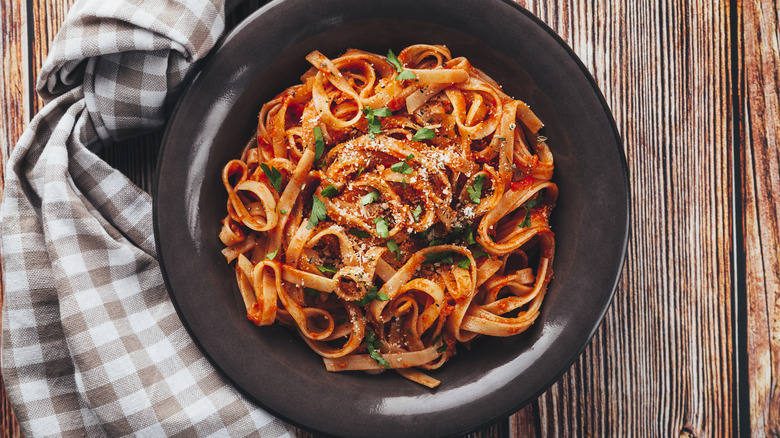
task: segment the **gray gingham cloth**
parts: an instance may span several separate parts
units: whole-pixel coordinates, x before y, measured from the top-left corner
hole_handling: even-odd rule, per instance
[[[163,126],[172,100],[194,66],[213,46],[224,29],[224,5],[218,0],[147,1],[115,0],[79,0],[71,9],[49,53],[38,81],[37,90],[48,102],[27,128],[9,157],[2,208],[2,276],[4,284],[4,303],[2,319],[2,372],[11,402],[27,437],[60,436],[275,436],[294,435],[291,428],[245,399],[219,375],[191,340],[169,300],[157,261],[153,234],[151,197],[94,154],[93,147]]]

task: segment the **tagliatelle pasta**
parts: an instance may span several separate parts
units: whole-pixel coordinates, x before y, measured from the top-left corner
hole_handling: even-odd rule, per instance
[[[548,220],[557,198],[557,187],[551,180],[554,160],[544,138],[538,134],[543,125],[524,102],[508,97],[496,82],[462,57],[453,58],[445,46],[414,45],[384,56],[353,49],[332,60],[315,50],[305,58],[314,66],[302,76],[300,84],[290,87],[261,107],[256,137],[237,159],[226,163],[221,177],[228,194],[227,213],[219,237],[225,245],[223,255],[235,267],[236,279],[249,319],[259,326],[279,323],[294,329],[323,360],[328,371],[395,369],[406,378],[433,388],[440,382],[423,371],[437,369],[456,353],[457,346],[480,336],[511,336],[525,331],[536,319],[552,274],[554,239]]]

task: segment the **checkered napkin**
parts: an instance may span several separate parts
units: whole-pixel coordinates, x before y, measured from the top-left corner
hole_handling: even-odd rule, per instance
[[[21,137],[8,162],[2,208],[2,260],[4,291],[2,326],[2,372],[10,399],[26,436],[234,436],[257,435],[272,437],[292,434],[291,428],[245,399],[217,373],[194,344],[174,311],[162,280],[153,237],[151,197],[91,152],[96,146],[163,126],[172,99],[198,61],[211,49],[224,29],[224,6],[219,0],[143,1],[119,0],[82,0],[73,5],[43,67],[37,89],[48,102]]]

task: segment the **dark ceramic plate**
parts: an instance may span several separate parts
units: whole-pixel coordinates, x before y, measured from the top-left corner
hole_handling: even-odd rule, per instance
[[[450,435],[470,431],[512,413],[544,391],[571,365],[592,337],[612,299],[624,258],[628,233],[628,186],[625,159],[617,131],[605,101],[577,57],[549,28],[517,5],[499,0],[288,0],[273,2],[252,15],[226,37],[183,96],[169,124],[159,164],[155,197],[155,234],[168,290],[186,327],[207,357],[237,388],[271,412],[301,427],[339,436],[419,436]],[[504,86],[507,93],[528,103],[543,121],[556,164],[554,178],[561,192],[552,220],[557,246],[553,278],[538,321],[526,332],[511,338],[481,338],[433,374],[443,384],[433,391],[388,372],[381,375],[326,372],[321,359],[292,331],[278,327],[256,327],[247,319],[231,268],[224,261],[218,236],[227,200],[220,177],[223,164],[237,156],[255,130],[260,105],[297,81],[308,67],[303,57],[314,48],[333,58],[352,46],[382,54],[419,42],[448,45],[454,56],[465,56]]]

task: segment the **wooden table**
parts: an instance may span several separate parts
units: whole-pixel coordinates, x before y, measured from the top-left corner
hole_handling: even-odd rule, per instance
[[[555,29],[583,60],[607,99],[622,135],[629,166],[632,197],[632,232],[627,259],[615,299],[594,339],[570,370],[542,396],[509,419],[478,432],[473,436],[581,436],[628,435],[677,436],[780,435],[780,160],[778,141],[780,126],[779,0],[520,0],[523,5]],[[0,21],[3,63],[0,97],[3,111],[1,147],[3,162],[30,119],[43,105],[34,92],[35,77],[72,0],[5,0]],[[104,151],[104,158],[148,191],[161,137],[159,132]],[[3,392],[0,408],[0,428],[11,437],[21,434]],[[235,13],[243,16],[258,5],[242,5]]]

